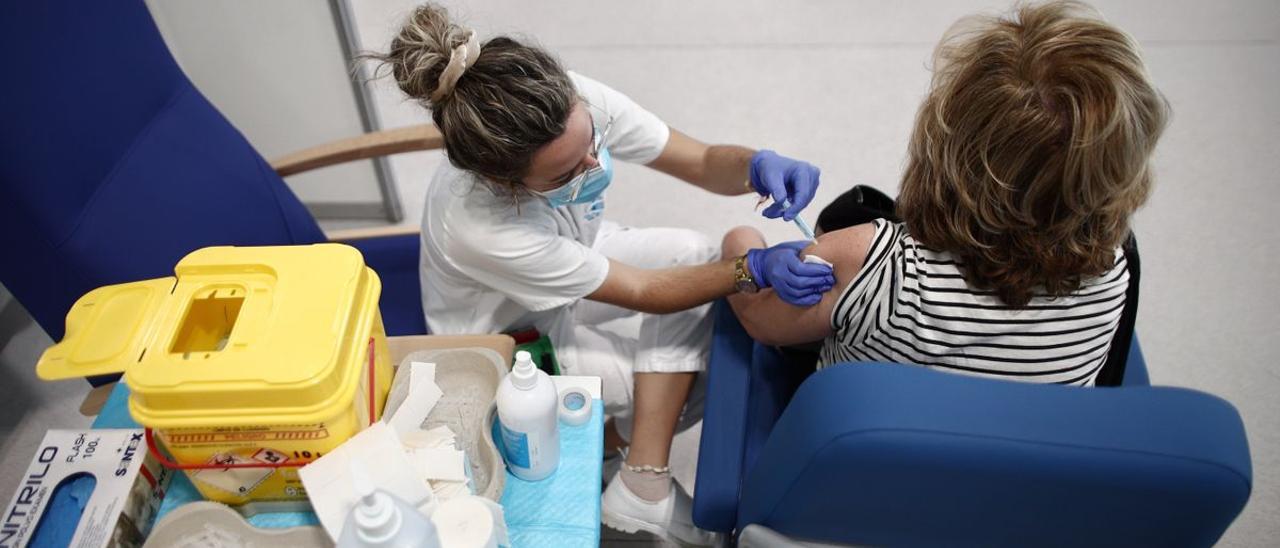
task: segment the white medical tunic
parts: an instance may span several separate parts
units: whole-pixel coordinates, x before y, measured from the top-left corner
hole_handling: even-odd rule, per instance
[[[576,303],[602,285],[610,269],[606,253],[597,242],[603,226],[606,234],[626,230],[611,224],[601,224],[605,196],[590,204],[551,207],[545,199],[525,193],[513,197],[509,190],[490,185],[446,162],[436,172],[428,189],[422,227],[421,286],[426,321],[432,334],[494,333],[533,327],[551,338],[561,363],[571,370],[578,360],[574,328]],[[646,165],[658,157],[668,141],[669,128],[662,120],[619,92],[585,76],[569,72],[577,91],[590,105],[613,117],[613,125],[605,143],[615,160]],[[607,120],[593,120],[602,127]]]

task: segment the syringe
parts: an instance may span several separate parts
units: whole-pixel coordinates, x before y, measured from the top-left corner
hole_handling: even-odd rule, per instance
[[[814,241],[816,238],[813,229],[798,214],[792,221],[809,241]],[[782,208],[785,209],[790,208],[792,204],[787,198],[782,201]]]

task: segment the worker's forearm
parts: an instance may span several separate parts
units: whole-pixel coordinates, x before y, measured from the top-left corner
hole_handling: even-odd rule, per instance
[[[704,189],[717,194],[733,196],[747,193],[751,191],[746,184],[748,180],[751,159],[755,152],[751,149],[736,145],[712,145],[707,148],[704,158],[703,180],[700,185]]]
[[[734,293],[736,289],[733,258],[700,265],[653,269],[643,269],[610,260],[610,272],[603,285],[586,298],[645,313],[666,314],[686,310]]]
[[[733,259],[726,259],[702,265],[674,267],[649,271],[640,293],[637,310],[657,314],[664,314],[676,312],[702,305],[736,292]]]
[[[662,153],[649,166],[705,190],[722,195],[733,196],[751,192],[747,185],[750,166],[755,150],[736,145],[707,145],[675,129],[671,129],[670,137]]]

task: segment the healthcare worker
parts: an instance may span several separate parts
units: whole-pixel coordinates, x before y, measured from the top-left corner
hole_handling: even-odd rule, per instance
[[[448,162],[439,168],[429,186],[422,226],[421,282],[427,325],[436,334],[492,333],[534,327],[551,338],[565,374],[601,376],[607,413],[630,444],[625,461],[602,497],[604,523],[626,531],[642,530],[688,544],[709,544],[714,538],[691,523],[689,497],[672,483],[667,463],[671,442],[698,372],[706,367],[711,334],[710,302],[740,290],[771,288],[786,302],[810,307],[835,283],[829,267],[801,263],[796,242],[758,250],[744,257],[719,258],[719,245],[694,231],[669,228],[628,228],[602,220],[616,161],[644,164],[713,193],[729,196],[755,192],[776,200],[763,214],[790,220],[812,200],[820,178],[816,167],[773,153],[729,145],[708,146],[675,130],[619,92],[585,76],[565,71],[549,53],[504,36],[481,42],[474,31],[450,22],[444,8],[427,5],[417,8],[380,59],[405,93],[426,107],[443,136]]]

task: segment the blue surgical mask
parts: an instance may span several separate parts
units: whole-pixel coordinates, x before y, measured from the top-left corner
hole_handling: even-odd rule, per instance
[[[587,170],[574,179],[557,189],[544,193],[538,193],[546,198],[552,207],[556,207],[572,204],[589,204],[596,200],[611,183],[613,168],[610,155],[607,148],[602,146],[598,149],[596,160],[598,165]]]

